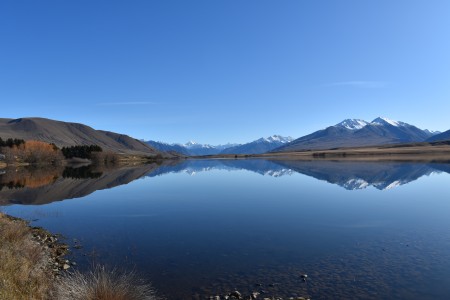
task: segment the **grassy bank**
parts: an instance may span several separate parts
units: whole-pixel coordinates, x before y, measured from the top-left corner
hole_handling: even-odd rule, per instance
[[[45,248],[47,246],[37,240],[39,236],[42,241],[44,236],[48,236],[46,232],[30,228],[26,222],[0,213],[0,299],[49,299],[54,277],[52,251]]]
[[[17,300],[45,300],[49,299],[68,300],[156,300],[157,298],[150,284],[146,283],[132,272],[121,272],[97,266],[90,272],[84,274],[77,271],[70,272],[70,266],[63,256],[67,253],[67,246],[58,243],[58,238],[41,228],[33,228],[25,221],[0,213],[0,299]]]

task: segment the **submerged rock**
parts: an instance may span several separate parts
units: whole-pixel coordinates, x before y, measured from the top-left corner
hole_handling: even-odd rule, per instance
[[[235,291],[229,294],[230,297],[234,297],[236,299],[242,299],[242,296],[240,292],[239,291]]]

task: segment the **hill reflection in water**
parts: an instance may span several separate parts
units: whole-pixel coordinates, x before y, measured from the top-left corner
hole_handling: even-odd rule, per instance
[[[78,168],[68,167],[28,168],[6,169],[0,176],[0,205],[17,204],[31,204],[35,205],[46,204],[67,199],[78,198],[86,196],[98,190],[107,189],[126,184],[144,176],[157,167],[156,163],[137,167],[131,166],[102,168],[98,167],[83,166]]]

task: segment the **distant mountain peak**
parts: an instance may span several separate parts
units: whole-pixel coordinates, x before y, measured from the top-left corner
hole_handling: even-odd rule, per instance
[[[436,135],[442,133],[439,131],[434,131],[426,129],[424,131],[432,135]]]
[[[369,124],[369,123],[361,119],[345,119],[345,120],[335,125],[335,126],[342,127],[343,127],[350,130],[357,130],[361,129]]]
[[[343,121],[335,125],[337,127],[342,127],[351,130],[357,130],[361,129],[370,124],[371,125],[388,125],[396,127],[406,126],[410,125],[408,124],[403,122],[397,121],[384,117],[376,117],[372,122],[368,122],[364,120],[360,119],[346,119]]]
[[[407,125],[409,125],[403,122],[392,120],[388,118],[384,117],[379,117],[375,119],[371,122],[371,124],[378,125],[384,125],[388,124],[394,126],[394,127],[398,127]]]
[[[289,136],[285,137],[284,137],[280,135],[273,135],[269,137],[268,140],[274,142],[278,142],[285,143],[293,141],[293,138]]]

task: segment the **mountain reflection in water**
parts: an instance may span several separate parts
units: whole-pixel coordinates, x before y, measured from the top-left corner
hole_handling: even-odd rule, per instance
[[[300,173],[332,184],[336,184],[348,190],[356,190],[371,187],[381,190],[391,189],[414,181],[422,177],[442,172],[450,173],[450,163],[422,162],[384,162],[326,161],[274,160],[253,159],[221,160],[212,160],[191,160],[171,161],[160,164],[154,164],[103,168],[90,166],[70,167],[22,168],[0,170],[0,205],[17,204],[45,204],[62,200],[83,197],[98,190],[107,189],[129,183],[144,176],[151,177],[174,173],[185,173],[190,175],[215,170],[225,170],[229,171],[246,170],[266,176],[279,177]]]
[[[291,175],[298,173],[306,175],[329,183],[336,184],[349,190],[363,189],[372,186],[380,190],[391,189],[418,179],[423,176],[428,176],[434,173],[439,173],[443,172],[450,173],[450,163],[398,162],[371,162],[349,161],[329,161],[279,160],[246,159],[244,160],[188,160],[173,166],[164,166],[159,168],[152,172],[149,176],[161,175],[168,173],[179,173],[183,172],[194,176],[196,173],[214,170],[248,170],[266,176],[278,177]]]

